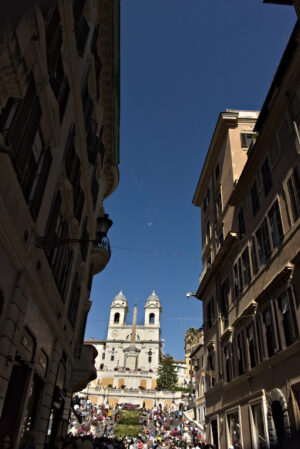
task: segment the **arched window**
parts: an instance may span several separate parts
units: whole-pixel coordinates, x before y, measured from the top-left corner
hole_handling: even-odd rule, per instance
[[[154,313],[151,313],[149,316],[149,324],[154,324],[155,320],[155,317]]]
[[[116,313],[114,316],[114,323],[119,323],[120,317],[120,313]]]

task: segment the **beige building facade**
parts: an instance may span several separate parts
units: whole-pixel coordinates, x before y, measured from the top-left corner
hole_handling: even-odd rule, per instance
[[[205,362],[204,353],[205,355],[204,346],[204,330],[202,327],[202,336],[201,341],[193,350],[190,354],[191,367],[193,367],[194,381],[194,401],[195,419],[199,424],[200,430],[204,436],[205,430],[205,418],[206,414],[205,399],[204,392],[205,394]]]
[[[185,352],[185,356],[187,375],[188,383],[191,390],[195,385],[195,371],[191,359],[191,354],[199,345],[199,344],[203,343],[203,328],[197,329],[193,327],[190,327],[185,333],[185,347],[184,345]]]
[[[299,24],[296,24],[260,114],[243,111],[226,111],[220,115],[193,201],[201,209],[202,223],[203,265],[197,297],[203,301],[204,324],[207,437],[218,448],[233,446],[238,449],[265,448],[279,444],[299,430],[300,423],[299,306],[300,301],[299,266],[300,235],[299,231],[300,203],[299,161],[300,143],[299,135],[300,115],[300,69]]]
[[[119,140],[119,1],[91,0],[82,1],[56,0],[30,3],[18,18],[9,18],[0,28],[0,306],[0,437],[8,433],[12,436],[14,447],[19,447],[22,436],[26,430],[34,431],[36,448],[42,448],[47,440],[53,446],[58,437],[65,434],[67,429],[72,393],[81,389],[96,376],[94,347],[83,345],[87,315],[91,305],[89,298],[93,276],[104,269],[110,258],[110,248],[106,233],[111,223],[104,209],[103,200],[113,193],[118,184]]]

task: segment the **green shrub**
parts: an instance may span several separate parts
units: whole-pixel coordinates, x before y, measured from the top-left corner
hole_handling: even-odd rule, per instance
[[[117,438],[127,435],[133,438],[138,436],[142,429],[139,423],[139,418],[142,413],[142,410],[122,410],[118,413],[120,417],[118,423],[115,428],[115,434]]]
[[[119,438],[123,437],[127,435],[131,437],[132,438],[137,437],[141,431],[141,427],[140,426],[132,425],[118,424],[116,427],[114,432],[116,437]]]
[[[120,424],[129,425],[138,425],[139,423],[139,417],[142,413],[142,411],[140,410],[121,410],[119,413],[120,418],[119,421]]]

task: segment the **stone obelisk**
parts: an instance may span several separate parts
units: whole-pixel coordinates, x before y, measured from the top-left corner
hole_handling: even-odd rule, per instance
[[[125,366],[131,370],[135,371],[138,367],[138,357],[139,353],[141,350],[137,348],[135,344],[136,342],[136,328],[137,308],[135,304],[133,315],[133,322],[132,327],[131,342],[130,346],[126,348],[123,350],[125,355]]]
[[[136,339],[136,323],[137,311],[137,307],[135,304],[134,308],[133,317],[132,331],[131,338],[131,344],[134,345],[135,345]]]

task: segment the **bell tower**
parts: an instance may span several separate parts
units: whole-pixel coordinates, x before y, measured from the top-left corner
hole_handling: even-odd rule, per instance
[[[126,318],[128,310],[127,300],[122,291],[120,291],[118,295],[113,299],[112,304],[110,307],[111,310],[110,313],[109,328],[121,327],[125,325],[126,323]]]
[[[160,315],[162,311],[161,304],[159,299],[154,290],[147,300],[144,308],[145,310],[145,318],[144,325],[147,327],[160,328]]]

